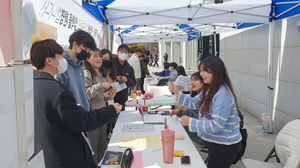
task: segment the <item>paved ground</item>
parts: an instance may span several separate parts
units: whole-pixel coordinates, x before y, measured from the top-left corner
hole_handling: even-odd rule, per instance
[[[271,134],[263,133],[261,130],[261,123],[262,123],[261,119],[260,119],[253,115],[244,111],[242,111],[243,114],[245,118],[244,117],[244,121],[245,123],[244,128],[246,128],[248,133],[247,146],[246,151],[243,157],[241,158],[249,158],[262,161],[266,158],[270,151],[273,147],[275,142],[276,134]],[[231,166],[231,168],[245,168],[240,160],[237,164]],[[197,148],[204,161],[207,156],[207,154],[200,151],[201,148]],[[270,162],[276,162],[275,158],[273,158],[268,161]]]

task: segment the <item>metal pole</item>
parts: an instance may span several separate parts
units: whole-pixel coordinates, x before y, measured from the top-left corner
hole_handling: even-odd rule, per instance
[[[15,86],[16,96],[15,94],[16,100],[16,111],[17,129],[18,151],[18,167],[21,168],[26,168],[28,167],[27,156],[27,146],[26,123],[25,101],[24,72],[24,68],[22,52],[22,41],[20,24],[21,22],[20,12],[21,8],[19,0],[10,0],[10,5],[12,20],[13,35],[14,65]]]
[[[217,44],[216,39],[216,27],[214,26],[213,25],[214,29],[214,55],[216,55],[216,42]]]
[[[109,25],[105,25],[107,26],[107,36],[108,44],[108,48],[111,52],[112,51],[111,42],[111,38]]]
[[[268,50],[268,114],[270,117],[270,128],[269,133],[273,133],[274,129],[273,123],[274,121],[273,109],[276,109],[272,106],[274,106],[274,91],[273,72],[273,66],[274,48],[274,38],[275,18],[275,4],[271,4],[273,5],[273,15],[272,20],[269,24],[269,31]]]

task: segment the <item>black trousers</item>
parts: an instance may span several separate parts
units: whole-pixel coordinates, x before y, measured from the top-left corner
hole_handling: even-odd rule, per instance
[[[208,157],[207,168],[230,168],[231,165],[240,149],[241,142],[231,145],[225,145],[213,143],[208,142]]]
[[[153,66],[155,66],[155,65],[159,66],[157,61],[156,60]]]
[[[141,76],[139,85],[140,87],[142,95],[143,94],[145,93],[144,86],[144,79],[146,78],[142,77]]]

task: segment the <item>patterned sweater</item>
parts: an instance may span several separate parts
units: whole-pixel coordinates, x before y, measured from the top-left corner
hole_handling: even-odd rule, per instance
[[[239,128],[239,124],[240,120],[237,113],[236,106],[233,95],[229,89],[224,86],[221,86],[218,91],[213,97],[213,101],[209,110],[210,119],[205,116],[201,117],[199,115],[199,119],[190,118],[189,123],[189,130],[192,132],[197,132],[200,137],[204,140],[214,143],[220,144],[229,145],[237,143],[242,139]],[[177,99],[177,103],[181,105],[190,109],[194,109],[199,110],[197,105],[200,99],[202,93],[200,93],[193,98],[187,95],[180,93]]]

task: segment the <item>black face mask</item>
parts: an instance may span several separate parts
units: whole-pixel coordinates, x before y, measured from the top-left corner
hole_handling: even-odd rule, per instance
[[[112,61],[108,60],[103,60],[103,65],[105,68],[109,68],[112,67]]]
[[[81,52],[79,53],[77,53],[77,58],[80,60],[84,60],[89,56],[89,52],[88,54],[85,50],[81,50]]]

